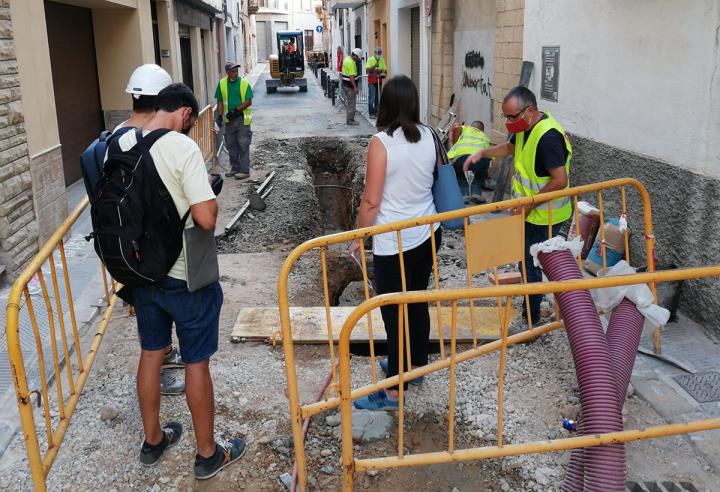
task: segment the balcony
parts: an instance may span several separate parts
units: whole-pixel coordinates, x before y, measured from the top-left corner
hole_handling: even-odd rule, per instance
[[[329,13],[332,14],[339,9],[354,9],[358,8],[367,3],[367,0],[330,0],[328,7]]]

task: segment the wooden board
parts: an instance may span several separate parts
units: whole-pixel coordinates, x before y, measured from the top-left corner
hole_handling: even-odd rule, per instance
[[[277,341],[280,340],[279,310],[275,307],[248,307],[241,309],[231,335],[232,341],[248,341],[253,340],[270,341],[275,331]],[[293,334],[293,342],[301,344],[312,344],[327,343],[328,337],[325,307],[291,307],[290,312]],[[477,338],[485,340],[499,339],[500,327],[497,307],[473,307],[475,318]],[[459,306],[458,311],[457,334],[458,342],[472,342],[471,318],[469,306]],[[330,307],[333,340],[337,341],[344,322],[354,307]],[[379,309],[372,311],[373,340],[384,341],[386,337],[384,326]],[[360,343],[369,341],[367,316],[356,325],[351,338],[351,342]],[[449,341],[451,320],[451,306],[442,306],[440,310],[445,342]],[[437,316],[435,306],[430,306],[431,328],[431,341],[438,341]],[[518,317],[517,309],[511,308],[511,322]]]

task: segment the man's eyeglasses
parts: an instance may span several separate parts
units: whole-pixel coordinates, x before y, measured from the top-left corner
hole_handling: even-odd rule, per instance
[[[531,106],[526,106],[517,113],[513,115],[508,115],[504,114],[500,115],[505,119],[511,121],[515,121],[522,117],[523,113]]]

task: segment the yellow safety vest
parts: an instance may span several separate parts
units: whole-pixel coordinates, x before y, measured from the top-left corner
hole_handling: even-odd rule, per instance
[[[460,136],[448,153],[449,159],[454,159],[460,156],[468,155],[472,154],[478,150],[488,148],[491,144],[490,140],[485,133],[471,126],[462,126],[462,130]]]
[[[357,66],[355,61],[351,56],[347,56],[343,61],[342,68],[342,72],[341,76],[344,82],[350,83],[351,79],[358,75]]]
[[[378,58],[377,56],[373,56],[368,59],[366,65],[366,69],[370,70],[371,69],[383,70],[387,70],[387,67],[384,58]]]
[[[220,79],[220,89],[223,102],[224,121],[225,123],[229,122],[227,115],[229,110],[228,105],[228,81],[227,76]],[[240,94],[242,103],[244,103],[246,99],[247,88],[250,86],[249,82],[243,78],[240,78]],[[244,118],[244,126],[250,126],[252,122],[252,106],[248,106],[243,112]]]
[[[537,146],[541,137],[551,129],[559,131],[564,137],[565,144],[568,154],[565,164],[566,172],[568,176],[568,183],[565,189],[569,188],[570,161],[572,154],[572,148],[565,131],[562,127],[550,114],[546,113],[547,117],[536,124],[531,133],[527,143],[524,142],[526,131],[516,134],[514,158],[515,175],[513,181],[513,196],[517,198],[530,196],[538,194],[551,178],[537,176],[535,170],[535,162]],[[570,218],[572,214],[572,205],[569,197],[565,197],[546,202],[537,206],[526,216],[526,221],[536,225],[548,225],[549,219],[548,205],[552,205],[552,223],[557,224]]]

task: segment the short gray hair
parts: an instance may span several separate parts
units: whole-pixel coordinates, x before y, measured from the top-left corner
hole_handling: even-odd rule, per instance
[[[507,93],[503,100],[503,104],[513,98],[515,98],[518,100],[519,106],[524,107],[532,106],[537,108],[537,101],[536,97],[532,91],[525,87],[521,86],[516,86]]]

